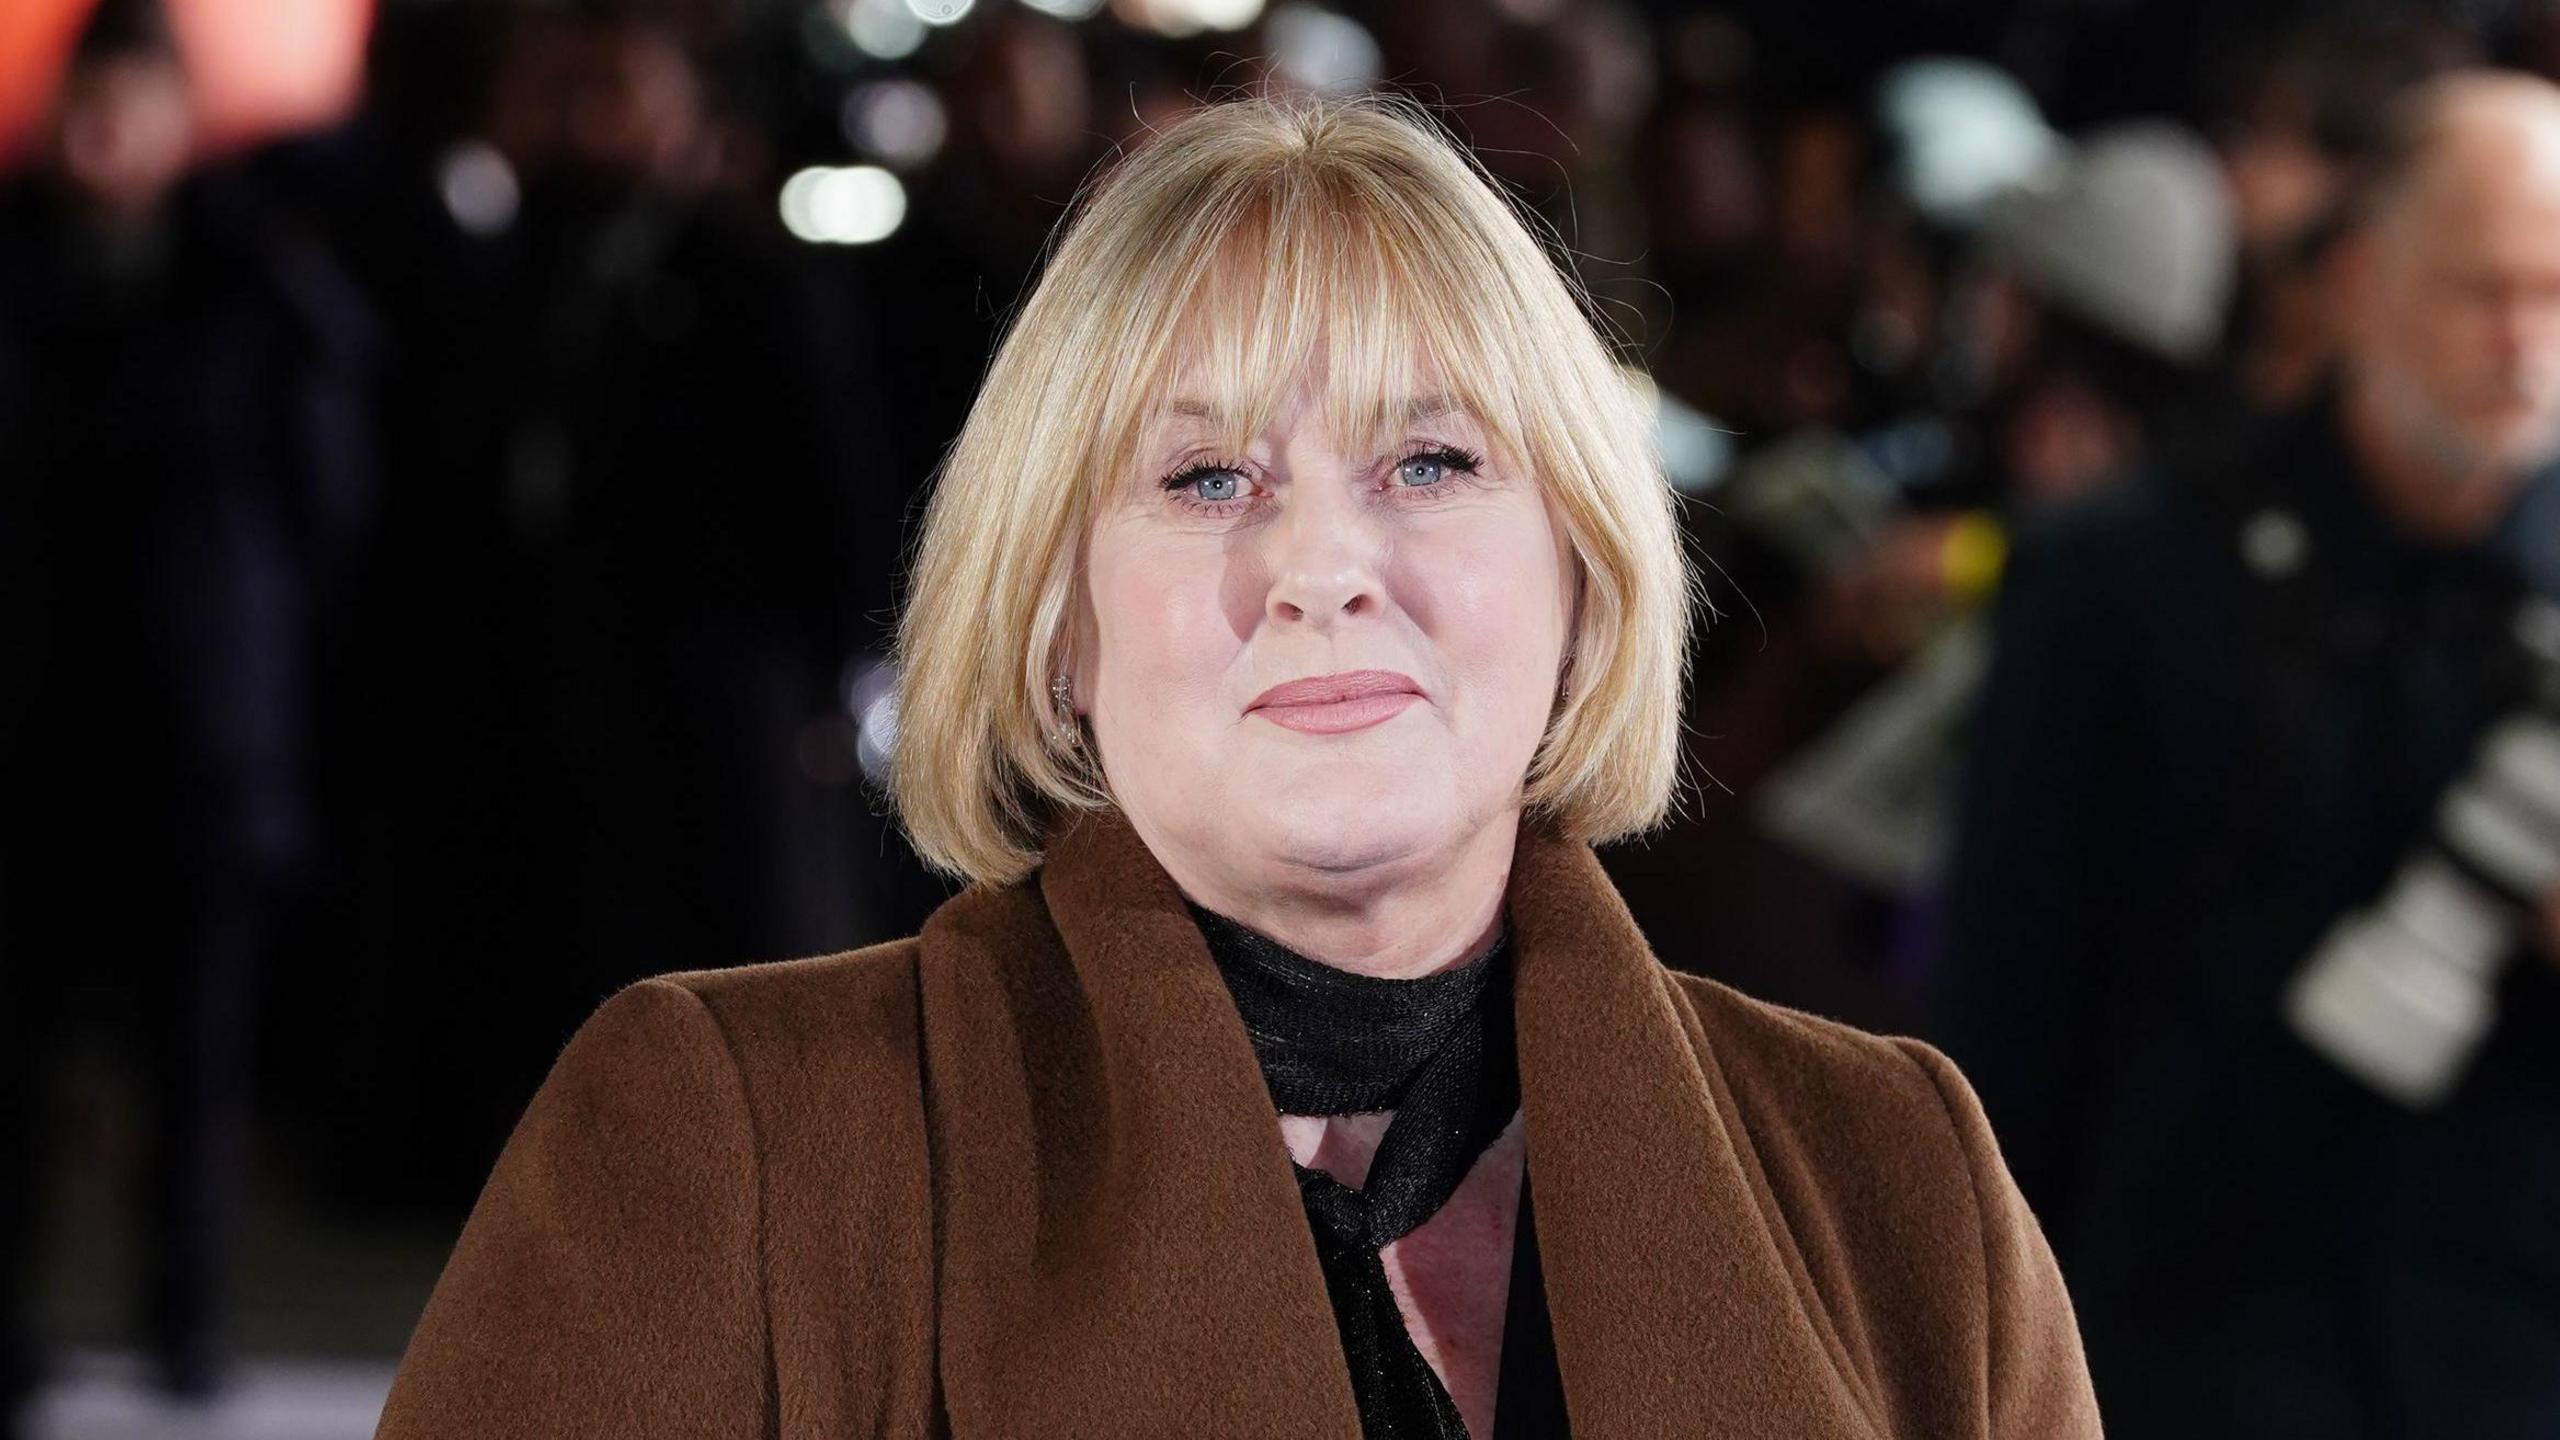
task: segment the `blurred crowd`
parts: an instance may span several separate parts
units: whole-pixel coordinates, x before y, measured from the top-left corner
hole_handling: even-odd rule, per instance
[[[1181,108],[1243,88],[1394,89],[1425,99],[1550,231],[1659,409],[1665,458],[1704,573],[1679,820],[1604,857],[1663,959],[1781,1002],[1947,1045],[1974,1081],[2073,1288],[2111,1433],[2128,1436],[2560,1436],[2560,722],[2560,206],[2560,5],[1985,1],[1878,7],[1489,0],[381,0],[358,108],[326,128],[209,149],[183,29],[153,0],[100,0],[83,15],[0,195],[0,1206],[8,1395],[36,1382],[46,1338],[29,1318],[51,1166],[74,1137],[57,1085],[67,1036],[108,1036],[149,1127],[135,1337],[177,1394],[220,1388],[237,1215],[252,1164],[348,1214],[457,1218],[561,1041],[604,994],[644,974],[829,951],[910,932],[946,891],[904,848],[875,785],[897,718],[886,648],[910,518],[1051,228],[1095,168]]]

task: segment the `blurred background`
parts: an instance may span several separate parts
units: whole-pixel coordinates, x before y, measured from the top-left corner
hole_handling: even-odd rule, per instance
[[[875,785],[898,715],[885,650],[914,509],[1053,224],[1098,165],[1189,105],[1254,86],[1420,96],[1552,230],[1658,401],[1666,459],[1705,573],[1678,822],[1605,857],[1663,959],[1782,1003],[1948,1045],[1975,1079],[2078,1299],[2114,1435],[2560,1435],[2560,1032],[2543,899],[2560,879],[2560,775],[2547,471],[2560,404],[2560,218],[2522,160],[2474,167],[2462,204],[2421,200],[2394,101],[2441,71],[2485,63],[2560,74],[2560,2],[1905,0],[1894,5],[1527,0],[6,0],[0,6],[0,1230],[8,1402],[25,1437],[365,1436],[408,1330],[508,1129],[576,1022],[638,976],[830,951],[909,933],[946,891],[903,847]],[[2426,508],[2435,472],[2504,486],[2471,522]],[[2522,441],[2466,449],[2495,400]]]

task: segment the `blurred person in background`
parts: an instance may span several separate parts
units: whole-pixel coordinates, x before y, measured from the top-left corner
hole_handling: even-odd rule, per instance
[[[882,372],[892,413],[900,417],[893,516],[904,512],[966,415],[968,402],[1007,315],[1033,271],[1042,245],[1082,177],[1101,155],[1098,125],[1138,126],[1134,110],[1144,93],[1187,107],[1196,102],[1180,92],[1184,79],[1163,64],[1161,46],[1122,36],[1111,57],[1129,70],[1127,95],[1096,95],[1078,30],[1052,17],[1013,7],[978,25],[936,91],[950,132],[933,165],[914,181],[909,221],[868,257],[878,274],[880,336],[899,358]],[[874,599],[884,615],[891,599],[884,584]]]
[[[2173,122],[2153,120],[2116,124],[2076,140],[2065,163],[1990,198],[1976,231],[1986,262],[1947,304],[1964,317],[1948,327],[1969,353],[1946,359],[1980,389],[1982,443],[1974,499],[2014,513],[2069,500],[2125,476],[2163,444],[2193,445],[2198,397],[2212,391],[2237,268],[2233,207],[2216,157],[2200,138]]]
[[[2509,721],[2535,713],[2538,670],[2516,622],[2555,581],[2549,469],[2560,446],[2560,91],[2537,78],[2474,70],[2430,82],[2404,100],[2335,272],[2340,361],[2334,383],[2304,410],[2269,420],[2231,459],[2190,461],[2051,516],[2026,536],[1999,602],[1992,676],[1975,725],[1937,1002],[1941,1036],[1980,1088],[2014,1169],[2069,1275],[2112,1436],[2523,1437],[2560,1434],[2560,974],[2532,885],[2538,842],[2483,843],[2556,830],[2536,797],[2560,780],[2560,764],[2512,763]]]
[[[858,627],[856,587],[873,585],[884,607],[898,511],[883,505],[856,563],[857,506],[893,483],[872,443],[870,396],[840,292],[820,282],[763,207],[730,189],[718,95],[687,30],[644,6],[590,3],[516,13],[504,34],[481,135],[444,254],[446,314],[408,313],[398,388],[387,413],[388,492],[353,691],[361,757],[346,804],[362,818],[354,934],[375,961],[349,986],[358,1047],[344,1058],[368,1100],[344,1106],[335,1181],[358,1193],[415,1205],[417,1173],[466,1181],[483,1169],[519,1097],[596,995],[685,957],[766,958],[849,943],[865,921],[850,835],[857,799],[834,686]],[[464,1044],[476,1058],[430,1098],[413,1083]],[[493,1028],[479,998],[499,989],[518,997]]]
[[[1747,453],[1699,508],[1706,551],[1728,568],[1769,640],[1699,670],[1692,704],[1692,758],[1724,790],[1646,851],[1614,854],[1612,869],[1666,934],[1698,936],[1684,960],[1770,997],[1879,1025],[1918,1025],[1915,994],[1934,937],[1933,908],[1944,869],[1963,711],[1979,672],[1979,610],[1997,585],[2010,518],[2114,483],[2181,429],[2188,397],[2212,389],[2234,262],[2228,199],[2209,149],[2168,121],[2129,122],[2071,142],[2045,129],[2012,79],[1979,63],[1935,61],[1918,70],[1968,137],[1937,162],[1916,164],[1917,136],[1896,136],[1892,187],[1862,208],[1854,320],[1832,341],[1838,370],[1859,375],[1858,427],[1806,426]]]
[[[140,1084],[145,1198],[138,1327],[167,1387],[200,1395],[220,1380],[228,1242],[246,1158],[251,1035],[261,962],[312,843],[306,768],[319,611],[352,550],[370,504],[369,319],[342,276],[229,176],[189,175],[195,137],[190,77],[161,14],[144,0],[110,0],[90,18],[62,83],[33,172],[0,191],[0,947],[0,1213],[13,1401],[35,1364],[24,1308],[34,1247],[49,1227],[38,1205],[54,1123],[46,1079],[64,1033],[100,1022],[113,1029]]]
[[[2240,393],[2262,409],[2286,410],[2308,402],[2330,372],[2336,346],[2326,263],[2357,177],[2381,149],[2391,101],[2399,92],[2429,76],[2478,59],[2479,39],[2442,14],[2410,4],[2361,4],[2311,8],[2255,41],[2237,38],[2229,48],[2238,69],[2213,130],[2230,180],[2242,252],[2241,297],[2234,314],[2232,356]]]
[[[1849,341],[1877,235],[1874,213],[1861,203],[1873,158],[1873,136],[1850,109],[1827,102],[1791,103],[1772,118],[1747,119],[1717,98],[1692,94],[1678,99],[1650,130],[1650,188],[1660,196],[1651,226],[1673,312],[1656,363],[1665,385],[1748,436],[1779,436],[1805,426],[1853,426],[1871,418],[1877,387],[1849,353]]]
[[[1410,0],[1368,8],[1388,75],[1415,77],[1424,91],[1446,104],[1470,147],[1501,181],[1535,210],[1572,253],[1605,324],[1648,347],[1663,337],[1645,330],[1646,318],[1660,318],[1651,278],[1644,274],[1643,200],[1630,164],[1631,141],[1654,103],[1656,72],[1651,33],[1641,15],[1620,0],[1505,0]]]
[[[1665,394],[1727,426],[1747,452],[1730,474],[1696,477],[1682,514],[1692,548],[1714,562],[1698,624],[1726,643],[1703,643],[1689,690],[1689,773],[1705,786],[1657,837],[1606,852],[1611,873],[1674,967],[1713,975],[1762,996],[1886,1030],[1903,1024],[1896,1002],[1872,976],[1865,910],[1830,875],[1762,844],[1740,799],[1872,669],[1844,686],[1798,642],[1816,559],[1744,516],[1732,484],[1758,460],[1808,436],[1830,448],[1842,427],[1863,428],[1891,416],[1901,376],[1894,357],[1870,367],[1853,350],[1851,317],[1873,297],[1908,319],[1896,222],[1864,204],[1874,139],[1849,110],[1829,104],[1790,103],[1768,124],[1747,101],[1753,50],[1738,25],[1701,17],[1681,29],[1672,89],[1638,144],[1650,223],[1649,263],[1664,289],[1668,323],[1648,363]]]
[[[1963,220],[1955,256],[1923,294],[1936,296],[1931,349],[1911,365],[1921,375],[1899,426],[1868,437],[1864,446],[1909,507],[1820,574],[1814,641],[1830,654],[1891,668],[1982,597],[1998,572],[1968,573],[1947,563],[1966,525],[2000,524],[2124,480],[2163,447],[2208,447],[2208,419],[2221,413],[2220,343],[2234,287],[2236,254],[2231,203],[2211,150],[2181,125],[2152,119],[2111,126],[2069,143],[2053,162],[1997,191]],[[1935,443],[1911,448],[1937,465],[1896,464],[1892,441],[1933,434]]]
[[[937,139],[929,160],[904,167],[909,209],[897,232],[860,253],[871,324],[863,343],[877,357],[878,414],[894,418],[864,450],[854,584],[860,601],[859,660],[879,680],[889,679],[887,619],[895,612],[892,588],[928,478],[960,428],[989,358],[1059,216],[1106,148],[1131,144],[1194,107],[1206,42],[1189,45],[1105,24],[1078,25],[1016,4],[989,10],[951,37],[949,56],[910,84],[929,97]],[[858,854],[872,905],[862,934],[873,937],[909,932],[953,892],[948,880],[925,867],[885,818],[885,807]]]

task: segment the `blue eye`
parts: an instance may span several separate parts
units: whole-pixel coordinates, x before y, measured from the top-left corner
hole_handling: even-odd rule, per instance
[[[1474,453],[1452,447],[1436,447],[1408,455],[1394,467],[1393,480],[1398,487],[1413,489],[1438,487],[1456,476],[1476,473],[1481,461]]]
[[[1162,489],[1182,504],[1198,507],[1226,507],[1245,498],[1246,479],[1240,470],[1232,465],[1204,461],[1183,468],[1165,477],[1161,483]]]
[[[1396,468],[1395,477],[1398,484],[1410,487],[1421,487],[1439,483],[1447,477],[1449,465],[1442,457],[1435,455],[1418,455],[1400,462]]]

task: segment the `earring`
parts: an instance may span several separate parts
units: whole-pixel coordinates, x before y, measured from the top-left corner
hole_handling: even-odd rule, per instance
[[[1061,673],[1053,677],[1050,691],[1054,709],[1059,717],[1054,730],[1055,737],[1061,745],[1072,748],[1080,739],[1081,733],[1072,705],[1072,683],[1068,675]]]

